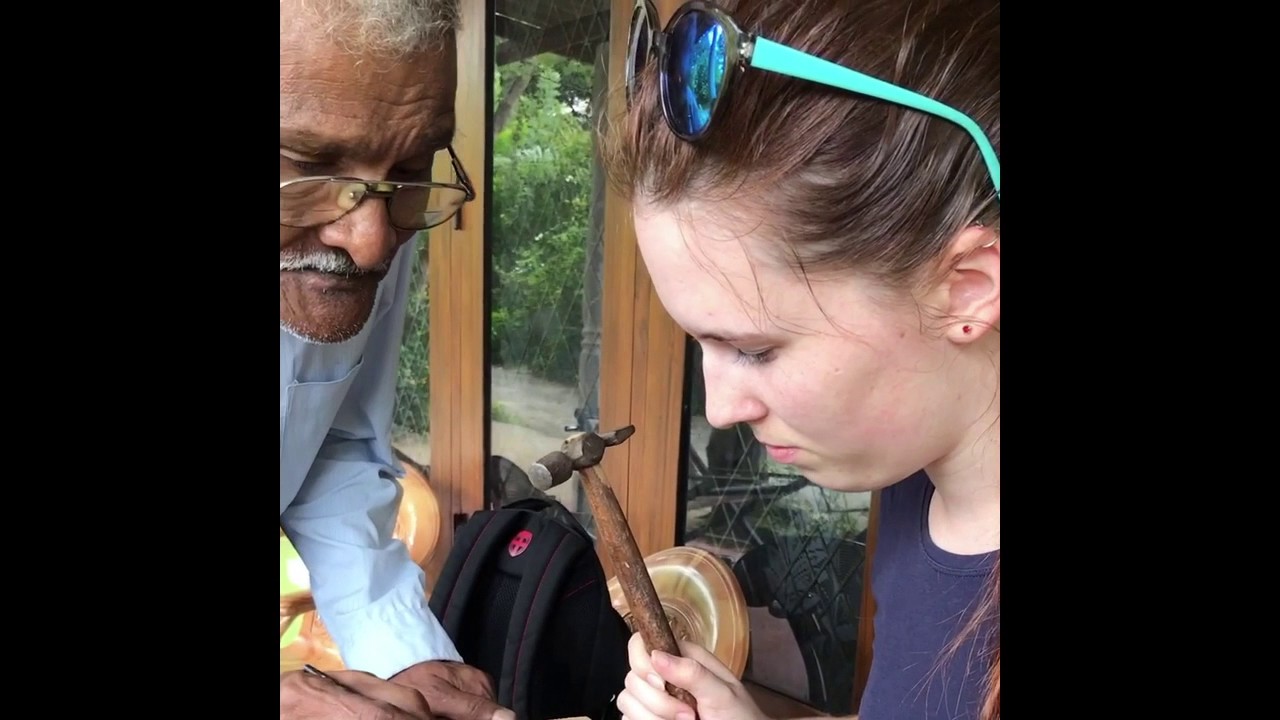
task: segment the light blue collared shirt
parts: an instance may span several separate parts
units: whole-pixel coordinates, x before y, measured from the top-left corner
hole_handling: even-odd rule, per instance
[[[280,499],[281,525],[306,565],[317,609],[349,669],[366,671],[384,680],[410,666],[430,660],[463,660],[428,605],[423,571],[412,560],[404,544],[392,536],[402,492],[398,480],[404,473],[392,451],[391,437],[398,362],[417,238],[403,245],[379,288],[371,319],[356,337],[336,345],[309,344],[281,328],[281,432]]]

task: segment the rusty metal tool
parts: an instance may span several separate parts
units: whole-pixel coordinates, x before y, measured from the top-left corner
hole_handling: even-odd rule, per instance
[[[624,443],[635,431],[633,424],[608,433],[581,432],[570,436],[564,441],[560,450],[549,453],[532,465],[528,473],[534,486],[545,491],[570,479],[576,471],[580,473],[582,487],[587,497],[597,528],[599,538],[615,570],[636,627],[649,651],[660,650],[676,657],[682,655],[630,527],[615,495],[598,466],[607,448]],[[697,711],[696,700],[686,691],[667,682],[666,689],[673,696]]]

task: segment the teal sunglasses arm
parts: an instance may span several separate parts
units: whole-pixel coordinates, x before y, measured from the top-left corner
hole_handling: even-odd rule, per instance
[[[968,116],[948,106],[914,92],[761,37],[756,37],[750,63],[752,67],[803,79],[900,104],[954,122],[969,133],[977,144],[987,166],[998,197],[1000,193],[1000,163],[990,142],[979,126]]]

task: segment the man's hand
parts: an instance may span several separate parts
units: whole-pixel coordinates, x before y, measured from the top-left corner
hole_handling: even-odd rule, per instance
[[[515,720],[515,713],[496,704],[493,683],[487,674],[480,670],[460,663],[444,661],[429,661],[409,667],[392,677],[392,681],[416,689],[430,702],[432,709],[438,717],[454,720]]]
[[[280,681],[280,719],[286,720],[435,720],[430,707],[420,692],[402,685],[382,680],[368,673],[347,671],[328,673],[339,685],[326,679],[299,671],[282,674]]]

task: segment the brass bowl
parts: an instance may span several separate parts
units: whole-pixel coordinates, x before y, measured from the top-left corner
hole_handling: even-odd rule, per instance
[[[405,543],[414,562],[424,569],[439,541],[441,525],[441,514],[438,500],[423,469],[402,454],[400,458],[406,474],[402,479],[403,495],[396,522],[394,536]]]
[[[659,599],[671,623],[673,633],[678,640],[691,641],[711,652],[740,679],[744,673],[748,657],[750,632],[748,610],[742,590],[728,565],[713,554],[700,548],[680,546],[659,551],[644,559]],[[618,579],[614,577],[607,583],[614,608],[622,615],[634,633],[634,626]]]

